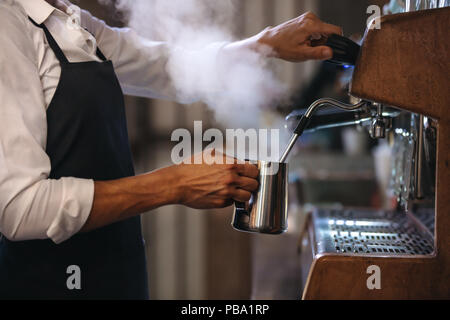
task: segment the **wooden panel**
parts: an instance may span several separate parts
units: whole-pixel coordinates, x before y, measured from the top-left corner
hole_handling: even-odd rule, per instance
[[[383,17],[381,30],[372,30],[367,33],[355,71],[351,91],[354,96],[391,105],[406,110],[430,116],[439,119],[437,155],[435,256],[423,256],[403,258],[397,257],[385,257],[347,256],[332,254],[315,257],[304,293],[304,299],[450,299],[450,193],[450,114],[448,110],[450,103],[449,77],[450,73],[450,45],[448,33],[450,29],[450,8],[431,10]],[[369,290],[366,285],[366,281],[369,276],[366,272],[369,265],[378,265],[381,270],[381,290]]]
[[[449,288],[450,288],[450,196],[449,192],[450,188],[450,120],[442,120],[439,124],[438,134],[437,157],[437,175],[436,188],[436,211],[435,232],[436,236],[435,243],[439,260],[441,274],[443,274],[446,279],[443,284]]]
[[[334,255],[324,255],[315,261],[303,298],[308,299],[429,299],[450,298],[448,279],[444,277],[442,266],[436,258],[398,258],[372,257],[350,257]],[[370,265],[379,265],[381,272],[381,290],[368,290],[366,283],[367,279],[370,275],[365,272]]]
[[[315,257],[304,293],[303,299],[450,299],[450,195],[448,191],[450,187],[450,122],[447,115],[443,114],[439,123],[438,138],[436,200],[435,255],[428,257],[400,258],[384,257],[354,257],[332,254]],[[368,277],[366,273],[367,267],[373,264],[379,266],[382,273],[382,290],[368,290],[365,284]]]
[[[366,35],[355,70],[350,91],[352,95],[365,99],[383,103],[436,118],[449,117],[447,109],[450,103],[450,92],[449,88],[450,72],[450,44],[449,40],[450,20],[450,8],[443,8],[388,16],[382,17],[381,30],[371,30]]]

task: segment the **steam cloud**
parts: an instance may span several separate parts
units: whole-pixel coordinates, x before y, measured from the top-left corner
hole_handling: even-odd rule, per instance
[[[167,70],[171,77],[174,86],[180,99],[187,100],[201,100],[214,110],[218,121],[229,126],[254,127],[258,126],[260,110],[269,107],[285,96],[285,89],[267,64],[267,60],[257,53],[250,50],[243,50],[235,55],[215,55],[225,43],[236,40],[232,32],[237,12],[232,0],[221,0],[217,1],[203,0],[98,0],[105,5],[114,2],[117,9],[127,13],[128,23],[139,35],[154,40],[164,41],[181,50],[174,50],[170,56],[167,65]]]

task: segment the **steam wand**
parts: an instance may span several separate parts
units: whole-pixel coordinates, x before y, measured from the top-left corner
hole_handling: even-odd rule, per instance
[[[280,159],[279,163],[284,163],[286,160],[297,140],[303,133],[307,127],[313,115],[317,109],[325,105],[329,105],[334,106],[341,109],[349,111],[353,111],[362,108],[368,102],[362,101],[356,104],[349,104],[343,103],[334,99],[328,98],[323,98],[316,101],[310,106],[306,112],[302,117],[299,122],[299,123],[294,131],[294,133],[289,142],[285,151]]]

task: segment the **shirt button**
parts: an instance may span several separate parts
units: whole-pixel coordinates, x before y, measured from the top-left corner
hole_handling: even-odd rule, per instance
[[[72,5],[66,8],[66,14],[69,15],[69,18],[73,24],[80,26],[81,24],[81,11],[79,7]]]

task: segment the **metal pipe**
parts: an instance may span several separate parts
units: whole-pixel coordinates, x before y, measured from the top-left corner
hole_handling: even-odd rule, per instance
[[[297,127],[294,131],[294,133],[289,142],[285,151],[280,159],[280,163],[284,163],[296,142],[297,140],[302,134],[306,128],[313,114],[321,107],[325,105],[329,105],[345,110],[349,111],[353,111],[362,108],[368,102],[362,101],[356,104],[350,104],[344,103],[334,99],[328,98],[323,98],[314,102],[307,110],[304,116],[301,118]]]
[[[285,151],[280,159],[279,163],[284,163],[286,160],[289,154],[296,142],[299,137],[299,135],[295,133],[294,133],[289,142]]]
[[[416,199],[422,199],[424,196],[422,188],[422,170],[423,164],[424,132],[424,116],[420,114],[419,119],[418,132],[415,151],[415,181],[414,179],[415,185],[415,195]]]

